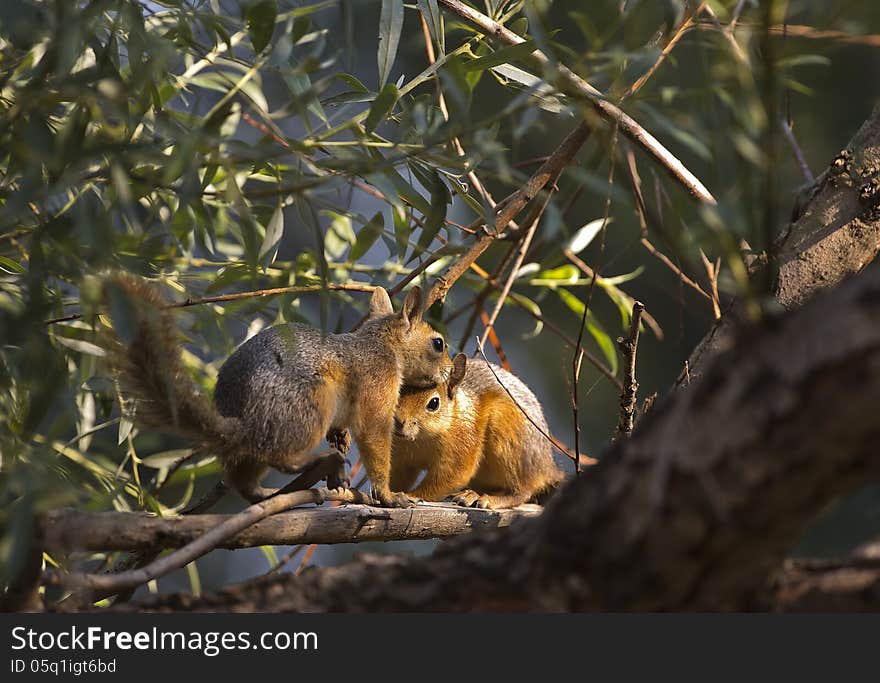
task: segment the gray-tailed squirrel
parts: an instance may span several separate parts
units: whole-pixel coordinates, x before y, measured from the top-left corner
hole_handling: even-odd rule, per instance
[[[133,276],[117,275],[105,279],[104,289],[117,335],[110,340],[111,360],[119,372],[122,389],[137,400],[136,420],[144,425],[173,431],[209,447],[223,462],[225,483],[253,502],[274,493],[259,484],[270,467],[285,473],[297,473],[315,460],[309,455],[329,430],[351,429],[378,501],[385,506],[407,506],[414,502],[403,493],[393,493],[390,487],[390,457],[394,412],[401,384],[427,386],[446,381],[451,365],[443,337],[422,320],[422,293],[418,287],[411,288],[400,312],[394,313],[388,291],[377,287],[372,294],[369,317],[355,333],[325,334],[304,324],[286,323],[265,329],[241,345],[220,368],[212,402],[199,393],[180,360],[180,337],[164,298],[155,286]],[[344,481],[344,462],[339,458],[343,471],[337,481]]]
[[[446,383],[432,389],[404,387],[396,410],[391,469],[391,488],[409,492],[422,469],[426,471],[424,478],[410,493],[417,498],[439,500],[449,497],[461,505],[488,508],[514,507],[530,500],[539,500],[558,486],[563,476],[553,460],[551,446],[545,435],[548,429],[541,405],[529,388],[516,376],[499,367],[480,360],[468,362],[463,353],[453,359],[453,368]],[[522,412],[527,412],[534,424]]]

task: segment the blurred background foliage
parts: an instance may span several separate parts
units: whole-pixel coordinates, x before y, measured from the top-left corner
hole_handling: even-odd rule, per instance
[[[174,513],[216,480],[220,468],[209,454],[186,459],[187,445],[155,432],[138,431],[127,417],[95,336],[100,321],[94,276],[118,268],[156,279],[176,301],[279,287],[321,285],[318,291],[223,301],[179,310],[186,365],[206,393],[211,391],[218,367],[235,346],[267,324],[299,319],[331,331],[347,331],[365,311],[367,295],[326,289],[325,283],[391,285],[427,263],[417,281],[426,286],[474,241],[472,223],[493,214],[484,190],[498,201],[515,191],[583,118],[593,125],[588,141],[548,198],[534,237],[515,274],[509,273],[516,242],[500,238],[429,314],[455,349],[472,353],[485,321],[500,293],[486,284],[486,272],[513,281],[486,352],[495,361],[498,348],[543,401],[553,433],[573,446],[572,363],[584,305],[589,303],[585,349],[620,377],[615,340],[626,328],[633,296],[644,302],[650,315],[637,358],[641,399],[668,387],[716,313],[733,294],[761,298],[744,280],[740,248],[743,239],[758,252],[787,221],[796,191],[807,182],[789,137],[817,175],[863,122],[877,98],[880,5],[852,0],[719,0],[473,1],[473,6],[530,40],[528,50],[496,44],[430,0],[405,5],[401,0],[2,0],[0,15],[0,583],[14,573],[33,537],[34,516],[58,506]],[[560,94],[553,86],[560,61],[588,80],[663,142],[714,193],[718,207],[699,206],[653,162],[594,116],[588,102]],[[840,552],[878,528],[880,494],[866,489],[827,517],[803,542],[802,550],[822,555]],[[578,384],[582,452],[598,457],[614,430],[618,391],[593,365],[585,364]],[[195,591],[270,570],[288,549],[216,553],[166,581]],[[302,550],[282,568],[339,561],[358,547]],[[649,221],[642,227],[630,181],[632,167],[639,175]],[[525,57],[536,46],[552,57],[543,69]],[[97,564],[114,559],[86,556],[45,560]],[[711,273],[717,262],[718,299],[713,294]],[[81,313],[82,317],[46,324],[51,319]],[[431,544],[403,544],[419,553]]]

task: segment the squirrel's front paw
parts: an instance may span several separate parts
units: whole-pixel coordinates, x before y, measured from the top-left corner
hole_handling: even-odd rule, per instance
[[[379,503],[382,507],[394,507],[405,508],[414,507],[418,501],[401,492],[397,492],[373,490],[373,496]]]

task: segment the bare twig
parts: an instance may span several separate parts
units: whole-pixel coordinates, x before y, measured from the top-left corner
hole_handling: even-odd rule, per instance
[[[808,165],[801,149],[797,142],[790,124],[785,119],[781,123],[783,132],[788,142],[792,149],[799,167],[804,177],[805,182],[809,186],[813,186],[816,181]]]
[[[624,389],[621,396],[620,411],[615,440],[624,437],[628,437],[633,430],[638,384],[636,376],[636,358],[641,320],[644,310],[644,304],[636,300],[633,305],[629,334],[627,338],[620,337],[617,341],[624,360]]]
[[[483,311],[483,307],[493,288],[490,281],[496,281],[505,270],[516,253],[517,247],[517,243],[512,243],[509,247],[504,255],[495,268],[492,274],[484,278],[487,280],[482,289],[472,301],[460,310],[462,313],[470,308],[471,311],[460,339],[459,348],[464,348],[470,339],[477,321]],[[450,316],[445,322],[448,324],[454,316]]]
[[[495,322],[511,289],[517,273],[522,265],[544,211],[549,203],[552,194],[552,188],[558,178],[559,174],[548,183],[551,190],[545,191],[539,207],[519,243],[515,258],[495,306],[485,325],[484,332],[480,339],[480,345],[484,344],[489,335],[493,330]]]
[[[622,133],[658,162],[693,198],[714,205],[716,200],[700,181],[670,152],[655,138],[632,118],[605,98],[601,92],[561,63],[554,63],[553,68],[560,78],[562,89],[587,99],[600,116],[619,127]],[[478,29],[495,38],[509,44],[521,44],[527,41],[523,38],[492,19],[458,0],[439,0],[441,5]],[[551,60],[542,51],[536,50],[531,53],[531,57],[542,66],[550,66]]]
[[[749,61],[747,56],[737,41],[733,31],[736,21],[736,17],[726,26],[722,25],[715,13],[709,5],[705,5],[703,9],[705,13],[710,19],[720,33],[725,39],[731,47],[736,58],[741,64],[745,64]]]
[[[375,286],[363,283],[344,283],[340,284],[329,283],[317,285],[302,285],[256,290],[238,293],[193,299],[187,298],[184,302],[170,303],[162,307],[166,309],[176,309],[194,306],[239,300],[260,297],[273,296],[288,293],[300,293],[322,291],[322,290],[339,291],[371,292],[375,290]],[[47,325],[80,319],[83,315],[79,313],[47,320],[45,324]]]
[[[706,8],[706,2],[701,2],[699,6],[692,10],[686,10],[685,15],[681,23],[666,44],[651,67],[630,86],[621,96],[621,100],[631,96],[643,87],[646,82],[650,79],[665,60],[668,55],[688,30],[694,23],[695,17]]]
[[[577,255],[569,249],[565,248],[562,253],[566,258],[589,278],[593,277],[595,271]],[[643,319],[645,323],[651,330],[655,337],[659,340],[664,339],[664,333],[658,322],[646,310],[643,315]],[[627,303],[631,306],[634,300],[623,292],[620,292],[626,297]],[[597,284],[601,284],[601,278],[597,276]]]
[[[579,385],[582,362],[586,352],[583,345],[583,338],[586,327],[593,294],[601,265],[601,261],[599,265],[592,273],[589,287],[584,304],[584,309],[580,323],[574,355],[572,361],[572,374],[571,397],[575,450],[574,464],[576,477],[580,474],[580,430],[579,407]],[[600,239],[599,261],[604,257],[606,232],[610,214],[615,165],[614,161],[618,138],[618,130],[615,125],[612,133],[609,158],[608,185],[608,192],[605,198],[603,217],[599,235]]]
[[[729,23],[726,28],[728,31],[733,32],[741,14],[744,8],[746,0],[738,0],[738,2],[732,13],[731,19]]]
[[[452,264],[442,275],[438,277],[428,296],[426,306],[430,306],[438,300],[442,300],[452,286],[501,233],[501,232],[532,199],[566,166],[570,163],[589,135],[590,129],[586,123],[582,123],[568,135],[548,159],[523,186],[502,203],[504,207],[498,210],[492,231],[488,229],[469,250]],[[482,219],[478,219],[476,225],[482,224]]]
[[[719,257],[714,264],[706,256],[702,249],[700,249],[700,255],[707,273],[710,284],[714,314],[716,320],[720,319],[722,315],[720,305],[720,299],[718,289],[718,279],[720,270],[721,261]],[[645,312],[646,319],[647,321],[647,312]]]
[[[693,289],[711,303],[714,299],[700,285],[688,276],[664,254],[658,250],[648,238],[648,221],[649,211],[644,199],[641,189],[641,182],[632,149],[625,149],[625,156],[630,184],[635,200],[636,212],[640,222],[641,236],[640,242],[648,252],[657,258],[676,274],[680,281]]]

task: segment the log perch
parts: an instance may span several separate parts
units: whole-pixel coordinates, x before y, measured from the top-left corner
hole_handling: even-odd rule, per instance
[[[505,527],[520,517],[533,517],[541,513],[540,505],[523,505],[516,509],[488,510],[461,507],[445,503],[420,503],[417,507],[392,509],[358,505],[296,509],[270,516],[222,542],[218,547],[229,549],[275,545],[354,543],[368,541],[419,540],[455,536],[475,529]],[[146,513],[106,512],[83,512],[70,509],[58,509],[47,514],[42,528],[46,549],[58,551],[105,551],[116,550],[135,551],[157,548],[178,548],[192,541],[231,516],[220,514],[193,515],[162,518]]]

